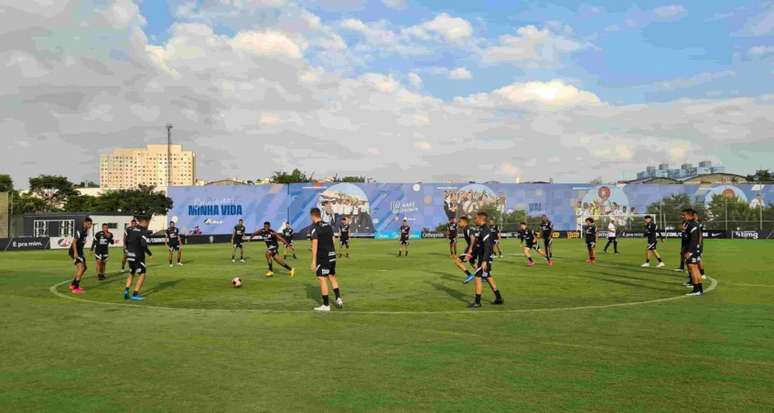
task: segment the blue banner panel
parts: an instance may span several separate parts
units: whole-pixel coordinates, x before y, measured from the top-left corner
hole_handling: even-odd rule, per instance
[[[275,229],[280,228],[288,216],[288,187],[284,185],[238,185],[236,186],[199,186],[170,188],[168,195],[173,201],[173,207],[168,214],[169,219],[175,221],[183,234],[194,235],[230,234],[240,218],[244,219],[247,231],[256,231],[264,221],[270,221]]]

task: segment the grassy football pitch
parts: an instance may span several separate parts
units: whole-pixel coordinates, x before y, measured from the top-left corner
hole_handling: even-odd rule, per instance
[[[597,265],[584,264],[584,243],[574,239],[555,242],[556,265],[550,269],[541,258],[529,269],[516,240],[504,241],[506,257],[495,262],[494,273],[506,305],[488,306],[493,294],[485,288],[483,309],[472,311],[466,308],[473,297],[473,285],[462,285],[463,274],[450,263],[445,240],[412,241],[409,257],[398,258],[396,241],[354,240],[351,259],[340,258],[337,268],[346,308],[319,315],[310,310],[319,303],[319,288],[309,269],[308,242],[298,242],[297,275],[292,279],[279,267],[272,278],[264,278],[263,242],[246,243],[247,264],[231,263],[229,245],[186,246],[183,267],[167,268],[165,249],[155,246],[145,290],[146,302],[129,304],[122,299],[124,275],[119,274],[120,250],[112,250],[108,281],[96,282],[91,258],[82,296],[72,297],[66,287],[73,268],[64,251],[0,253],[0,412],[169,412],[441,411],[460,412],[570,411],[577,412],[695,412],[774,412],[774,241],[706,241],[707,295],[685,298],[684,274],[671,271],[677,263],[677,239],[661,245],[667,268],[641,268],[644,240],[623,240],[621,255],[600,255]],[[230,279],[240,275],[244,287],[232,288]]]

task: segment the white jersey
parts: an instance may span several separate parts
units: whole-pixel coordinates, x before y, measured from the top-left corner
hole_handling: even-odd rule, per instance
[[[612,222],[611,221],[608,225],[608,237],[616,237],[616,232],[617,228],[615,224]]]

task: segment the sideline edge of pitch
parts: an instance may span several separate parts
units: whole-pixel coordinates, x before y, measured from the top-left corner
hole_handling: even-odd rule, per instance
[[[495,314],[530,313],[589,310],[643,305],[674,301],[691,297],[684,294],[682,295],[634,302],[568,307],[497,310],[469,310],[425,311],[348,311],[344,310],[333,312],[338,314],[375,315],[417,315],[472,314],[490,313]],[[70,282],[66,280],[50,286],[49,291],[56,296],[78,302],[130,308],[145,308],[178,311],[182,310],[187,311],[251,312],[263,314],[315,313],[311,310],[287,310],[253,309],[196,308],[160,306],[156,305],[130,305],[122,303],[92,300],[65,294],[58,291],[58,287]],[[717,287],[718,283],[713,277],[707,277],[711,282],[705,293],[712,291]]]

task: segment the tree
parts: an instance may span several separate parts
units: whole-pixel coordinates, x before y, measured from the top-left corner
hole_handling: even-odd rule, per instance
[[[685,194],[680,193],[674,194],[655,203],[650,204],[646,209],[646,213],[654,216],[655,221],[659,226],[664,225],[675,227],[680,221],[680,215],[683,209],[692,208],[696,210],[701,217],[705,215],[703,203],[692,203],[690,197]],[[638,216],[633,219],[631,224],[633,228],[638,228],[645,224],[642,216]]]
[[[93,196],[85,195],[77,195],[69,197],[64,207],[65,211],[74,212],[99,212],[96,208],[98,198]]]
[[[10,192],[14,190],[12,178],[7,174],[0,174],[0,192]]]
[[[337,183],[363,183],[367,182],[367,178],[364,176],[347,176],[341,177],[335,176],[333,181]]]
[[[275,171],[271,178],[271,183],[278,184],[305,183],[313,181],[312,175],[309,176],[305,173],[296,168],[289,173],[282,171]]]
[[[738,228],[745,230],[751,230],[758,229],[759,215],[760,213],[757,208],[750,208],[748,203],[736,197],[728,197],[718,194],[713,197],[707,208],[707,221],[709,229],[724,230],[732,231]]]
[[[67,177],[48,175],[41,175],[37,177],[29,179],[30,189],[30,193],[44,201],[46,207],[46,211],[55,211],[61,209],[66,203],[69,197],[77,195],[72,182],[71,183]]]
[[[75,186],[78,188],[99,188],[99,184],[95,183],[97,182],[92,181],[88,180],[90,181],[82,181]]]
[[[770,183],[774,182],[774,173],[768,169],[761,169],[756,171],[754,174],[745,176],[749,181],[754,182]]]
[[[13,201],[13,215],[20,215],[30,213],[36,213],[49,211],[48,206],[44,200],[29,194],[21,194],[17,191],[13,191],[11,194]]]
[[[120,212],[130,215],[146,214],[161,215],[165,215],[172,206],[172,200],[164,194],[159,192],[155,192],[153,187],[145,186],[140,186],[140,189],[109,191],[96,198],[93,207],[93,211],[112,212]]]

